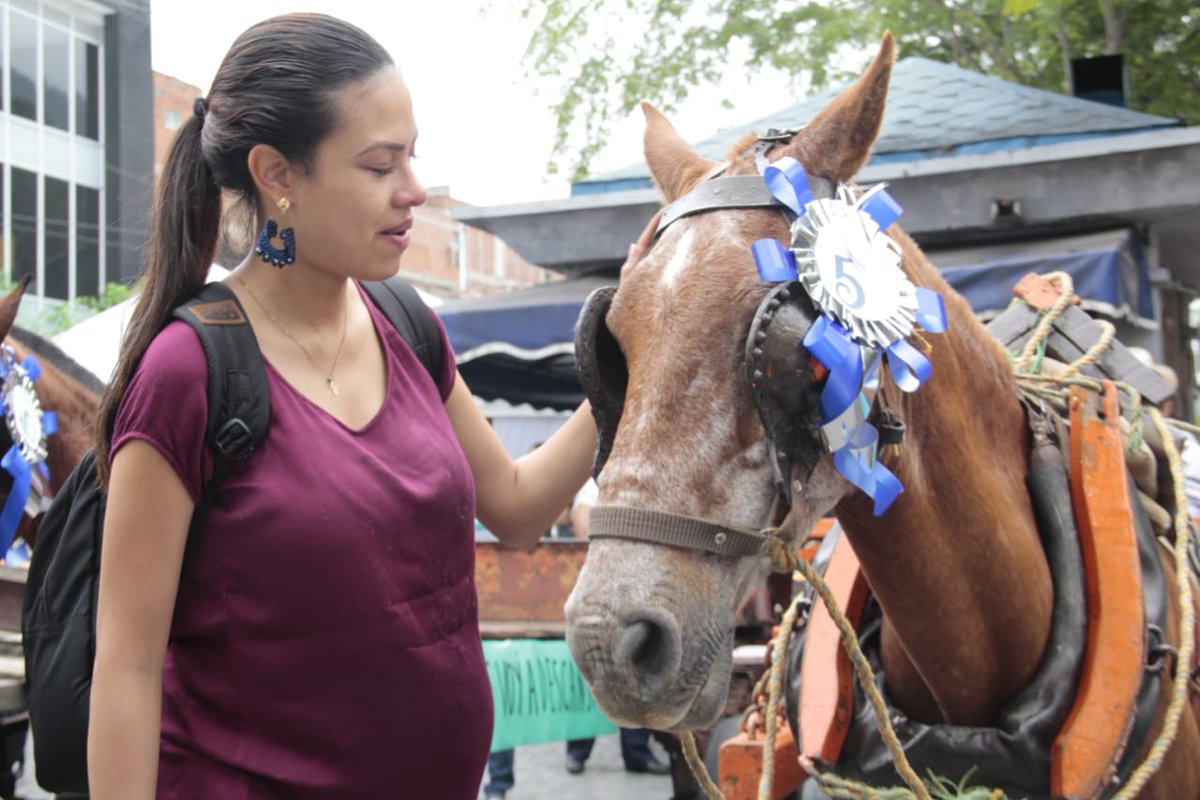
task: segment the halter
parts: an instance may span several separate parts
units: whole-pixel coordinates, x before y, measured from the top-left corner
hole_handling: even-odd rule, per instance
[[[783,521],[777,526],[753,530],[667,512],[614,505],[596,505],[590,513],[589,538],[617,538],[649,542],[732,557],[771,555],[777,566],[787,568],[791,542],[797,534],[791,507],[790,475],[797,462],[812,469],[822,450],[816,427],[802,426],[803,412],[816,409],[791,409],[785,404],[797,402],[799,381],[809,367],[808,359],[801,359],[798,346],[817,315],[797,282],[774,286],[761,303],[751,323],[746,344],[747,379],[767,437],[777,498],[770,519]],[[598,476],[609,454],[622,410],[627,374],[613,366],[622,354],[604,322],[615,288],[607,287],[595,291],[585,304],[575,338],[581,381],[592,404],[600,435],[593,474]],[[724,176],[727,165],[720,165],[694,189],[665,208],[655,235],[656,239],[672,224],[685,217],[714,210],[768,208],[782,212],[790,225],[794,215],[776,199],[760,175]],[[793,137],[797,131],[770,131],[748,150],[762,169],[770,148]],[[833,197],[836,184],[823,178],[809,177],[814,198]]]

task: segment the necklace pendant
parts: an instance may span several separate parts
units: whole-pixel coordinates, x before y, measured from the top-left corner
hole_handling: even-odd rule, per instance
[[[330,392],[335,397],[339,395],[339,391],[338,386],[333,375],[328,375],[325,381]]]

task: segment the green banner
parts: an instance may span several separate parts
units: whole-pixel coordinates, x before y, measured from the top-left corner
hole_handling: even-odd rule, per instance
[[[494,697],[495,723],[492,745],[493,751],[524,744],[591,737],[616,732],[616,727],[598,708],[587,685],[571,657],[565,640],[508,639],[483,641],[483,649]]]

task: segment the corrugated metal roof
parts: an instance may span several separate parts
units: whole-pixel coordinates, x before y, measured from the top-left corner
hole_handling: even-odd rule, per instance
[[[881,134],[874,149],[872,162],[907,160],[991,150],[1016,149],[1056,141],[1124,133],[1180,124],[1175,120],[1021,85],[922,57],[910,57],[897,62],[892,73]],[[787,129],[802,126],[831,101],[845,86],[840,86],[798,102],[765,117],[718,132],[694,145],[701,154],[722,161],[731,145],[746,131],[766,132],[769,128]],[[649,177],[644,162],[591,176],[580,184],[595,184]]]

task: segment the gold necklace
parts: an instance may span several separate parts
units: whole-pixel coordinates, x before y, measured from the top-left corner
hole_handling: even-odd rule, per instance
[[[250,288],[240,275],[233,276],[273,324],[289,339],[295,343],[313,365],[320,371],[324,371],[321,366],[304,345],[271,313],[265,305]],[[335,377],[335,372],[345,341],[348,324],[348,307],[344,306],[343,313],[343,328],[340,341],[332,363],[325,377],[325,384],[333,396],[338,396],[339,390]]]

